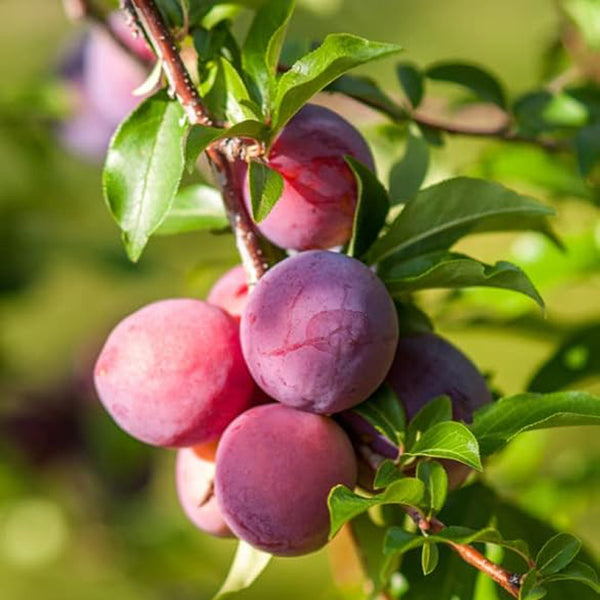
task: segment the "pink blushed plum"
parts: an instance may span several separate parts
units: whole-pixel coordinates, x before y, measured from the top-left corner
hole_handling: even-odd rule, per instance
[[[132,436],[144,442],[159,446],[177,447],[194,445],[215,439],[237,415],[250,406],[254,387],[240,351],[238,325],[234,319],[218,308],[194,299],[168,299],[148,305],[121,321],[110,334],[95,366],[95,383],[98,394],[105,407],[117,423]]]
[[[272,404],[251,409],[236,419],[226,430],[219,444],[216,462],[215,493],[225,520],[236,535],[255,547],[279,556],[294,556],[312,552],[322,547],[327,541],[330,524],[327,503],[328,494],[335,485],[342,484],[352,488],[356,480],[356,462],[351,444],[343,430],[330,418],[301,411],[278,404]]]
[[[207,456],[203,447],[192,447],[178,450],[176,462],[176,485],[179,502],[190,521],[203,531],[217,537],[231,537],[232,533],[224,520],[213,492],[213,485],[215,469],[214,456],[212,460]]]
[[[316,413],[331,414],[351,407],[365,400],[385,378],[393,359],[398,337],[398,324],[394,305],[385,287],[372,271],[359,261],[338,253],[323,251],[308,251],[286,259],[278,264],[260,279],[249,298],[241,320],[241,338],[244,357],[255,380],[268,395],[287,405]]]
[[[221,308],[235,318],[240,319],[248,297],[248,286],[246,274],[242,265],[238,265],[225,273],[214,285],[211,289],[207,297],[207,302]]]
[[[303,107],[287,124],[276,139],[268,155],[268,165],[283,176],[284,186],[281,198],[268,216],[257,226],[265,236],[281,247],[300,250],[315,249],[325,249],[344,244],[350,238],[357,198],[357,188],[354,176],[343,155],[350,155],[374,170],[373,157],[363,137],[351,124],[334,112],[324,107],[309,104]],[[247,184],[245,192],[247,206],[252,210]]]

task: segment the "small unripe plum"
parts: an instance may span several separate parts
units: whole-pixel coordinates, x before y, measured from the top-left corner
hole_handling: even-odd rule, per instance
[[[474,364],[456,347],[441,337],[432,333],[419,333],[400,338],[394,361],[386,379],[403,404],[408,419],[412,419],[427,402],[441,395],[447,395],[452,400],[453,419],[471,422],[474,410],[492,401],[491,393],[484,378]]]
[[[350,238],[357,199],[357,187],[354,175],[344,159],[344,155],[349,155],[363,163],[373,170],[374,164],[372,155],[365,141],[357,130],[343,118],[327,108],[310,104],[304,106],[288,123],[275,140],[268,157],[268,165],[281,174],[284,181],[282,196],[270,213],[258,226],[264,235],[280,247],[301,250],[330,248],[346,243]],[[251,209],[248,184],[245,193],[247,206]]]
[[[97,110],[101,117],[116,126],[121,120],[138,105],[141,99],[133,95],[133,91],[144,82],[148,74],[148,69],[138,62],[113,40],[109,33],[100,28],[93,28],[89,40],[84,50],[84,62],[83,83],[89,100]],[[143,37],[134,38],[120,13],[113,13],[110,17],[110,26],[116,34],[136,55],[149,64],[154,56]]]
[[[213,491],[213,486],[215,470],[214,455],[210,458],[211,448],[202,446],[178,449],[176,463],[176,484],[179,501],[187,517],[201,530],[218,537],[231,537],[232,533],[224,520]]]
[[[238,323],[219,308],[194,299],[170,299],[148,305],[121,321],[109,336],[95,366],[95,385],[101,401],[117,423],[133,437],[153,445],[175,447],[194,445],[215,439],[237,415],[250,406],[254,385],[244,362],[239,343]]]
[[[238,265],[228,271],[213,285],[207,297],[207,301],[212,304],[221,308],[235,318],[240,319],[248,297],[248,286],[246,274],[242,265]]]
[[[300,411],[277,403],[253,408],[241,415],[227,428],[218,446],[216,464],[215,491],[225,521],[236,535],[255,547],[279,556],[292,556],[304,554],[317,550],[327,542],[330,524],[327,501],[331,488],[340,483],[352,488],[356,480],[356,462],[351,444],[343,430],[331,418]]]
[[[287,405],[317,413],[332,414],[351,407],[365,400],[385,378],[393,359],[398,337],[398,324],[394,305],[382,282],[361,262],[338,253],[323,251],[308,251],[286,259],[267,272],[259,281],[249,298],[241,320],[241,337],[244,356],[254,379],[268,395]]]

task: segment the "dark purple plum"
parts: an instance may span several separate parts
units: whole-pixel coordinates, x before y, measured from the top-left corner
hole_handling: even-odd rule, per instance
[[[122,320],[111,333],[97,361],[95,369],[95,383],[100,399],[115,421],[132,436],[149,444],[172,447],[191,446],[216,439],[235,417],[250,406],[255,387],[244,362],[240,347],[238,323],[220,308],[192,299],[169,299],[148,305]]]
[[[275,266],[259,281],[249,298],[241,320],[241,337],[243,353],[251,373],[258,384],[269,396],[287,405],[322,414],[332,414],[351,407],[363,401],[381,384],[391,365],[398,338],[398,322],[393,302],[381,281],[362,263],[345,255],[324,251],[308,251],[286,259]]]
[[[215,493],[225,521],[237,536],[257,548],[281,556],[294,556],[309,553],[319,549],[327,542],[330,525],[327,498],[332,486],[342,484],[352,488],[356,480],[356,462],[350,441],[341,428],[330,418],[301,411],[275,403],[250,409],[233,421],[223,435],[218,446],[216,462]]]
[[[275,140],[268,157],[268,164],[283,176],[284,186],[281,198],[268,216],[258,226],[264,235],[279,246],[299,250],[331,248],[346,243],[350,238],[357,198],[357,188],[354,176],[344,159],[344,155],[350,155],[374,170],[373,157],[363,137],[348,121],[325,107],[310,104],[304,106],[289,122]],[[246,184],[246,203],[251,207],[248,189]]]

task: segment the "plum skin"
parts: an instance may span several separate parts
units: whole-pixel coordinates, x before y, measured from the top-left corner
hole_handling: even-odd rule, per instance
[[[330,524],[327,501],[331,488],[340,483],[352,488],[356,480],[356,461],[351,443],[341,428],[330,418],[301,411],[279,404],[271,404],[250,409],[233,421],[222,436],[217,452],[216,464],[215,493],[225,521],[237,536],[257,548],[279,556],[297,556],[318,550],[327,542]]]
[[[344,159],[344,155],[350,155],[374,171],[374,161],[369,148],[359,132],[347,121],[339,115],[325,107],[308,104],[303,107],[286,125],[275,140],[268,157],[268,165],[283,176],[284,186],[280,199],[269,215],[257,225],[260,230],[269,240],[282,247],[300,250],[331,248],[346,243],[350,238],[357,199],[357,187],[354,175]],[[245,201],[251,213],[251,205],[248,183],[245,185]]]
[[[210,458],[210,449],[203,446],[178,449],[176,461],[176,485],[179,502],[189,520],[196,525],[199,529],[216,537],[234,537],[224,519],[212,490],[215,470],[214,457]]]
[[[108,337],[95,366],[94,381],[100,399],[117,424],[135,438],[152,445],[172,447],[190,446],[215,439],[237,415],[250,406],[254,385],[244,362],[239,343],[238,326],[234,319],[218,308],[198,300],[182,298],[164,300],[150,304],[127,317],[116,326]]]
[[[441,337],[432,333],[419,333],[400,338],[394,360],[387,378],[388,382],[396,394],[400,398],[408,419],[412,419],[426,403],[436,397],[447,394],[452,399],[453,419],[471,422],[474,410],[492,401],[492,396],[485,380],[475,365],[456,347]]]
[[[324,251],[308,251],[286,259],[275,266],[260,279],[249,298],[241,320],[241,339],[244,356],[253,378],[269,396],[287,405],[322,414],[332,414],[351,407],[365,400],[383,381],[392,362],[398,338],[398,323],[394,305],[382,282],[362,263],[345,255]]]
[[[248,286],[246,274],[242,265],[238,265],[228,271],[218,279],[211,289],[207,297],[207,302],[221,308],[235,318],[239,320],[247,301],[248,295]]]

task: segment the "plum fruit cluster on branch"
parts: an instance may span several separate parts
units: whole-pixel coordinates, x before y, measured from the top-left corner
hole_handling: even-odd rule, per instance
[[[111,142],[104,174],[105,195],[134,261],[150,236],[170,219],[185,231],[173,206],[185,163],[193,165],[205,150],[225,205],[220,214],[206,197],[199,208],[183,195],[180,213],[199,211],[203,224],[232,227],[243,262],[218,280],[205,301],[193,298],[164,299],[147,305],[122,320],[109,335],[93,370],[96,389],[104,407],[122,429],[145,444],[177,449],[176,488],[183,511],[198,528],[217,537],[237,537],[257,549],[284,557],[316,551],[372,502],[400,504],[424,535],[412,544],[448,541],[465,562],[486,573],[516,598],[525,580],[488,561],[471,546],[467,535],[444,539],[445,526],[436,519],[449,489],[457,489],[481,463],[478,441],[469,427],[475,412],[492,405],[492,393],[478,368],[458,348],[430,330],[426,317],[414,306],[411,292],[426,288],[497,287],[519,292],[544,305],[536,289],[521,269],[504,261],[491,266],[449,250],[459,238],[473,231],[533,229],[559,243],[545,220],[552,210],[493,183],[460,177],[413,194],[402,211],[392,211],[390,195],[376,177],[374,158],[365,139],[349,122],[328,108],[307,103],[314,94],[339,78],[350,67],[395,52],[398,48],[342,34],[330,38],[280,77],[278,63],[282,35],[294,2],[266,2],[250,28],[241,58],[228,26],[198,27],[191,64],[200,71],[196,88],[156,4],[148,0],[125,2],[159,59],[149,79],[153,52],[144,37],[130,38],[124,21],[114,14],[88,37],[69,77],[81,101],[75,118],[63,126],[61,137],[76,151],[93,157],[104,152],[113,129],[136,106],[133,91],[147,99],[120,126]],[[160,88],[162,67],[171,93],[150,91]],[[424,563],[423,572],[435,568],[435,561],[424,551]],[[188,34],[189,13],[180,30]],[[135,174],[142,165],[143,186]],[[356,487],[367,495],[351,495]]]

